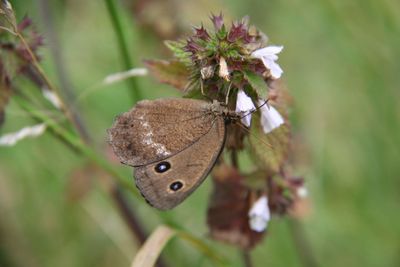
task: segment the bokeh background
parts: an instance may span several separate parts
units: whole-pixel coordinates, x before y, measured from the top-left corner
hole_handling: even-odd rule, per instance
[[[400,266],[400,11],[400,2],[391,0],[306,0],[270,1],[208,0],[186,1],[168,0],[130,1],[116,1],[135,66],[143,66],[142,58],[171,58],[162,41],[189,33],[192,25],[207,24],[210,13],[224,12],[227,22],[249,15],[252,22],[269,36],[271,43],[286,46],[278,61],[285,71],[283,78],[294,99],[291,117],[296,139],[303,143],[297,156],[300,163],[296,172],[305,177],[311,203],[308,215],[302,218],[305,234],[319,266]],[[87,163],[85,158],[74,153],[58,140],[48,133],[39,138],[23,140],[12,148],[0,147],[0,266],[128,266],[138,248],[114,204],[95,175],[89,182],[74,178]],[[42,63],[50,78],[60,85],[59,64],[63,66],[63,76],[74,90],[81,113],[97,146],[106,151],[106,129],[110,126],[115,115],[127,110],[132,106],[125,82],[107,86],[97,86],[107,75],[121,70],[121,61],[115,36],[104,1],[46,0],[25,1],[11,1],[20,20],[25,14],[32,18],[39,32],[46,36],[46,46],[41,49]],[[272,218],[266,238],[252,253],[255,266],[303,266],[288,218]],[[213,185],[209,178],[190,198],[168,215],[178,221],[188,230],[199,236],[207,236],[206,216],[207,202]],[[162,254],[169,266],[211,266],[210,262],[200,253],[179,239],[174,239]],[[177,91],[148,77],[137,79],[145,99],[179,95]],[[159,224],[158,213],[139,198],[127,196],[149,233]],[[34,123],[12,100],[8,108],[7,120],[0,135]],[[230,258],[232,266],[242,266],[240,255],[234,247],[209,241],[214,250]],[[131,180],[131,169],[121,165],[127,180]]]

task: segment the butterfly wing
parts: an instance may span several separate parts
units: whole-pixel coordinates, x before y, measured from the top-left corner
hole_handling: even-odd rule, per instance
[[[140,101],[133,109],[117,117],[112,128],[108,130],[109,138],[109,142],[122,163],[132,166],[139,166],[162,160],[163,159],[172,156],[190,146],[200,138],[210,131],[216,116],[209,109],[210,104],[204,101],[191,99],[173,98]]]
[[[149,204],[159,209],[163,210],[170,209],[176,206],[189,196],[204,180],[214,165],[223,148],[225,140],[225,126],[223,117],[215,117],[210,129],[196,141],[186,148],[178,153],[172,156],[159,161],[135,168],[134,174],[136,179],[136,184],[142,194]]]

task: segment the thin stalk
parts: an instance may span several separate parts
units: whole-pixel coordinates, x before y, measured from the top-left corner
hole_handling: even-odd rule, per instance
[[[57,95],[57,96],[60,100],[61,110],[65,115],[68,120],[73,124],[75,128],[81,136],[83,138],[86,134],[82,129],[71,111],[60,96],[60,95],[57,89],[48,78],[44,71],[38,62],[38,60],[31,49],[30,48],[29,44],[27,43],[25,39],[19,32],[15,32],[14,34],[18,37],[24,46],[29,55],[31,59],[31,62],[30,62],[39,75],[41,79],[44,83],[46,86],[48,90],[50,90]]]
[[[319,265],[317,261],[314,253],[312,249],[309,241],[307,238],[303,228],[301,224],[296,220],[292,219],[293,220],[289,220],[289,225],[298,254],[303,266],[306,267],[318,267]]]
[[[206,243],[202,240],[191,234],[190,233],[183,230],[175,230],[177,231],[177,235],[184,240],[192,244],[193,247],[200,251],[210,259],[218,266],[229,266],[228,260],[217,253]]]
[[[248,250],[243,250],[242,253],[242,257],[244,266],[247,267],[253,267],[253,265],[250,253]]]
[[[133,64],[131,60],[125,36],[122,28],[122,24],[119,18],[120,16],[117,11],[117,9],[114,0],[105,0],[105,2],[115,33],[117,41],[119,48],[120,54],[123,64],[124,70],[128,70],[133,68]],[[141,93],[137,85],[136,78],[132,77],[126,80],[130,88],[129,93],[130,91],[131,97],[133,102],[136,102],[142,98]]]
[[[72,88],[73,88],[67,71],[65,68],[65,60],[63,60],[62,49],[60,49],[61,45],[58,37],[57,32],[54,27],[54,21],[52,12],[49,4],[49,0],[39,0],[39,8],[41,16],[43,20],[46,33],[50,50],[55,64],[56,73],[58,77],[60,84],[60,89],[65,97],[66,104],[70,107],[75,100],[75,96]],[[75,110],[70,108],[71,115],[76,123],[76,125],[83,139],[88,143],[91,141],[87,130],[80,115],[79,110],[77,110],[75,105]]]

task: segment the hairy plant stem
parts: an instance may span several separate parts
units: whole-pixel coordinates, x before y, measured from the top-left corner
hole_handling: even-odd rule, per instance
[[[121,22],[119,18],[120,16],[117,11],[117,9],[114,0],[104,0],[115,32],[118,45],[122,62],[123,62],[124,70],[128,70],[134,67],[129,53],[127,44],[125,36],[123,31]],[[129,92],[134,103],[142,98],[141,93],[137,85],[136,78],[132,77],[126,80],[130,88]]]

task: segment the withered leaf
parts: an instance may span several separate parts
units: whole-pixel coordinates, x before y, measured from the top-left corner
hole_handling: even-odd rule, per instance
[[[148,68],[150,72],[159,82],[168,84],[176,88],[181,91],[184,91],[189,81],[189,71],[184,63],[176,60],[166,61],[168,60],[145,60],[144,63]]]
[[[214,168],[212,173],[214,184],[214,191],[211,197],[207,215],[207,221],[210,231],[211,236],[215,239],[221,241],[237,246],[243,249],[249,249],[262,240],[264,232],[256,232],[250,229],[248,213],[250,208],[251,194],[251,190],[244,186],[242,182],[244,178],[236,169],[224,164]]]

